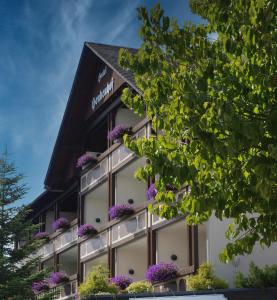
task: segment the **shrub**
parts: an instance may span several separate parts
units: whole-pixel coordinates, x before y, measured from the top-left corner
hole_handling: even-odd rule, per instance
[[[228,284],[222,279],[215,276],[214,271],[211,265],[207,263],[200,265],[196,275],[187,276],[186,279],[186,290],[191,291],[201,290],[212,289],[223,289],[228,288]]]
[[[252,262],[251,262],[249,266],[249,272],[248,276],[244,276],[240,271],[236,276],[235,281],[235,286],[239,288],[256,288],[273,287],[277,287],[277,265],[273,265],[271,266],[266,265],[263,270],[257,266]]]
[[[170,263],[165,263],[161,262],[161,263],[154,265],[150,266],[147,271],[146,274],[146,279],[152,283],[156,283],[170,280],[174,279],[177,277],[178,271],[177,267],[174,264]]]
[[[131,215],[134,211],[132,207],[126,204],[117,204],[119,205],[115,205],[109,209],[109,215],[111,219],[118,219],[124,216]]]
[[[104,266],[100,265],[96,267],[88,274],[86,281],[79,286],[79,291],[81,296],[83,296],[95,294],[116,294],[118,291],[117,287],[113,284],[108,283],[108,272],[107,270]]]
[[[133,294],[133,293],[135,294],[142,293],[153,292],[153,288],[151,283],[146,281],[136,281],[138,282],[134,282],[129,285],[126,290],[128,293]]]

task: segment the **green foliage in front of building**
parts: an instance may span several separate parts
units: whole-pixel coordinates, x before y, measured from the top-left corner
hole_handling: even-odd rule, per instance
[[[117,288],[114,284],[110,284],[108,281],[108,275],[109,275],[108,271],[104,266],[100,265],[98,265],[89,273],[84,283],[80,284],[79,289],[79,293],[82,299],[86,296],[93,295],[98,295],[96,294],[103,295],[115,294],[119,293]]]
[[[200,266],[196,274],[197,275],[191,275],[187,277],[186,278],[186,290],[189,291],[194,291],[212,289],[224,289],[228,288],[228,286],[227,282],[220,278],[216,276],[215,277],[214,271],[211,265],[207,263],[201,265]]]
[[[144,6],[138,9],[141,24],[140,35],[143,43],[135,56],[122,48],[119,60],[121,66],[132,71],[141,94],[135,94],[129,89],[124,90],[122,98],[125,104],[139,114],[146,114],[158,136],[152,134],[149,139],[143,138],[133,139],[125,135],[125,145],[138,155],[146,157],[150,163],[136,172],[137,178],[144,180],[157,175],[155,185],[157,190],[153,210],[161,216],[170,219],[180,214],[185,215],[187,224],[197,224],[205,222],[214,214],[220,220],[227,218],[234,220],[225,233],[230,240],[220,257],[224,261],[229,261],[236,255],[250,254],[257,241],[263,247],[268,247],[277,240],[277,91],[276,87],[277,53],[277,2],[273,0],[253,0],[249,1],[229,0],[190,0],[192,11],[207,21],[199,24],[186,23],[181,27],[177,21],[166,16],[160,5],[154,6],[149,13]],[[167,189],[168,184],[177,189],[190,187],[190,192],[185,194],[180,201],[176,201],[172,189]]]
[[[241,288],[258,288],[273,287],[277,287],[277,265],[274,265],[270,266],[266,265],[264,268],[260,268],[256,266],[252,261],[249,266],[249,272],[247,276],[244,275],[240,272],[236,275],[235,282],[236,287]]]

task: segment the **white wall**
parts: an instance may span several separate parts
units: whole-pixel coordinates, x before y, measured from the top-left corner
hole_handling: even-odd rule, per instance
[[[106,254],[104,254],[84,263],[84,269],[83,267],[84,277],[84,281],[90,271],[95,267],[99,265],[103,265],[104,267],[108,268],[108,255]]]
[[[116,204],[128,203],[128,199],[134,199],[134,207],[146,201],[146,190],[147,186],[145,182],[138,181],[134,176],[134,174],[137,168],[145,165],[145,159],[141,158],[133,162],[125,168],[118,172],[115,177],[115,200]]]
[[[246,274],[248,273],[249,262],[253,261],[257,265],[261,267],[267,264],[269,265],[277,263],[277,243],[275,243],[269,248],[262,249],[259,245],[255,246],[253,251],[250,255],[242,256],[237,257],[234,261],[227,264],[224,264],[219,261],[218,256],[221,250],[226,244],[228,242],[225,236],[225,232],[230,221],[229,220],[221,221],[213,216],[207,223],[207,233],[208,251],[207,255],[208,257],[208,261],[214,265],[215,271],[217,275],[222,277],[229,282],[230,287],[232,287],[235,274],[235,272],[240,271]]]
[[[52,225],[55,219],[54,211],[48,210],[50,211],[47,211],[45,219],[45,231],[49,233],[53,233],[54,231]]]
[[[134,281],[141,280],[145,280],[145,275],[147,268],[147,241],[146,237],[144,237],[116,249],[116,262],[115,269],[116,275],[126,275],[134,279]],[[129,274],[129,269],[134,269],[134,274],[132,275]]]
[[[89,223],[96,227],[103,226],[108,220],[108,186],[107,182],[105,182],[99,186],[94,190],[85,196],[84,203],[84,223]],[[96,218],[100,218],[102,222],[98,223],[95,220]]]
[[[130,126],[134,126],[138,124],[143,118],[139,116],[129,109],[125,108],[119,108],[117,111],[115,118],[115,125],[124,124],[122,125]]]
[[[157,243],[156,250],[157,248],[156,254],[156,258],[157,262],[161,262],[174,263],[180,270],[185,267],[189,265],[189,255],[188,251],[189,247],[188,242],[188,228],[183,220],[177,222],[173,224],[158,230],[156,239]],[[174,253],[177,257],[177,260],[172,262],[171,257]]]

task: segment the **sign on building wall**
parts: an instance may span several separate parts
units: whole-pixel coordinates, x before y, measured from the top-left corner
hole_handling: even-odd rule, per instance
[[[92,109],[94,110],[97,105],[108,95],[113,91],[114,87],[114,79],[112,78],[110,82],[108,82],[104,88],[100,90],[99,94],[97,96],[93,97],[92,102]]]

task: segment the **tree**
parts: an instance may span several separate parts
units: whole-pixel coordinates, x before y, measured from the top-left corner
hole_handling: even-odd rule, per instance
[[[123,102],[137,113],[146,113],[158,135],[154,135],[148,139],[142,138],[133,140],[125,136],[125,145],[131,149],[138,155],[149,158],[149,164],[138,170],[136,176],[140,179],[159,176],[154,185],[157,190],[153,209],[163,217],[172,218],[178,214],[184,214],[188,224],[197,224],[207,221],[213,213],[218,219],[231,218],[232,222],[225,234],[230,240],[220,257],[226,261],[237,255],[251,252],[256,242],[263,246],[269,246],[277,240],[277,180],[277,112],[276,89],[277,75],[276,71],[277,11],[277,2],[272,0],[190,0],[192,11],[198,14],[206,21],[201,24],[186,23],[181,28],[176,20],[167,18],[158,4],[149,12],[143,7],[138,9],[141,26],[140,33],[142,44],[136,55],[131,55],[127,50],[121,49],[119,61],[123,67],[132,71],[141,94],[136,94],[129,89],[124,89]],[[176,202],[172,191],[167,188],[168,184],[178,189],[189,185],[190,191],[181,200]]]
[[[36,252],[41,242],[31,238],[38,228],[29,221],[25,220],[30,211],[24,206],[17,206],[17,201],[23,198],[26,192],[26,186],[22,182],[23,176],[17,172],[15,166],[8,161],[6,153],[0,157],[0,299],[26,300],[32,298],[33,294],[31,288],[33,282],[41,280],[44,276],[45,272],[37,271],[39,257],[32,259],[32,254]],[[21,245],[21,247],[16,247],[19,241],[27,243]]]

